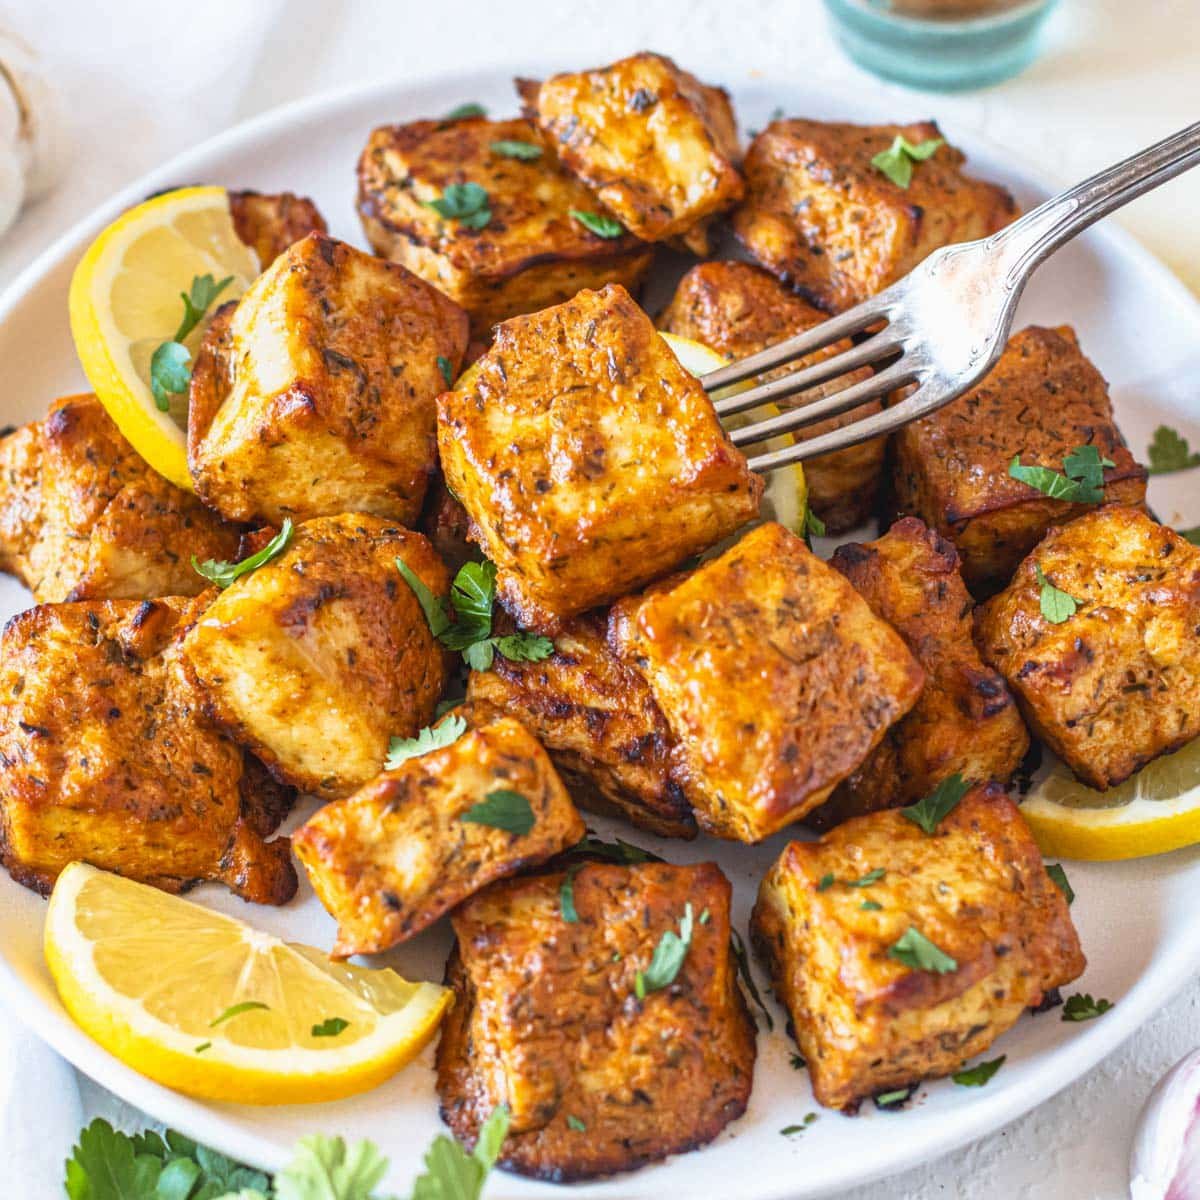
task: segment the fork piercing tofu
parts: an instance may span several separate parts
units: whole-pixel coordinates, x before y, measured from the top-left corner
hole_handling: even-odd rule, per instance
[[[732,360],[743,358],[822,323],[827,317],[760,268],[740,261],[699,263],[684,276],[658,325],[671,333],[697,340]],[[865,523],[875,513],[887,439],[877,438],[804,462],[810,508],[824,523],[829,534],[841,533]],[[871,377],[871,367],[862,367],[780,401],[782,407],[799,407]],[[803,441],[880,411],[882,404],[877,399],[805,429],[796,436]],[[850,339],[842,339],[821,350],[757,377],[758,382],[769,381],[851,349]]]
[[[417,521],[430,477],[436,471],[435,397],[457,369],[467,342],[467,316],[455,303],[405,269],[315,232],[285,250],[235,305],[222,306],[211,322],[197,356],[189,390],[188,464],[198,495],[229,520],[279,523],[347,512],[371,513],[410,525]]]
[[[213,597],[211,593],[192,599],[90,601],[36,606],[9,620],[0,639],[0,858],[14,879],[47,895],[65,865],[76,859],[176,893],[201,880],[219,880],[243,898],[269,904],[287,903],[298,886],[286,838],[265,841],[289,810],[293,793],[275,782],[257,761],[203,719],[203,701],[179,663],[179,637]]]
[[[293,837],[293,846],[323,905],[339,924],[334,957],[380,952],[415,935],[484,886],[542,862],[580,842],[587,829],[539,741],[516,719],[501,717],[469,729],[448,746],[409,759],[380,774],[351,797],[322,807]],[[502,801],[511,811],[488,812]]]
[[[598,291],[583,291],[565,304],[501,324],[492,347],[455,389],[438,400],[438,444],[446,482],[469,513],[472,537],[497,567],[497,595],[523,628],[554,634],[569,617],[611,601],[665,573],[755,518],[764,486],[729,439],[700,383],[677,361],[644,312],[621,286],[609,285]]]
[[[643,674],[676,739],[685,789],[701,829],[716,836],[755,843],[811,812],[873,752],[891,726],[916,704],[925,674],[899,635],[875,614],[844,577],[813,554],[802,539],[776,523],[768,523],[751,530],[729,550],[694,571],[616,604],[610,616],[609,636],[615,650]]]
[[[734,112],[726,90],[706,85],[666,57],[644,51],[600,69],[556,75],[543,82],[517,80],[526,111],[555,146],[561,161],[595,193],[604,208],[634,234],[647,241],[670,240],[702,257],[709,252],[708,228],[715,215],[729,209],[742,198],[746,186],[736,166],[740,156]]]
[[[384,126],[373,131],[358,163],[358,210],[369,242],[379,254],[400,263],[448,295],[470,314],[473,335],[485,338],[495,322],[564,302],[581,290],[616,282],[635,292],[650,267],[654,249],[622,229],[595,232],[584,223],[599,207],[593,194],[558,163],[553,146],[530,121],[468,118]],[[444,216],[438,206],[461,217]]]
[[[916,706],[889,730],[882,743],[806,822],[815,829],[827,828],[852,815],[915,803],[956,772],[966,780],[1008,782],[1028,750],[1029,739],[1013,697],[1001,675],[983,663],[973,640],[973,603],[958,572],[958,556],[952,544],[914,518],[906,518],[893,525],[883,537],[865,544],[844,543],[830,561],[854,586],[878,616],[896,629],[925,672],[926,682]]]
[[[1005,676],[1034,732],[1090,787],[1104,790],[1122,782],[1154,758],[1178,749],[1200,734],[1200,549],[1137,509],[1106,505],[1049,531],[1020,566],[1007,589],[978,609],[976,631],[982,657]],[[1056,607],[1042,600],[1047,587],[1066,596]]]
[[[446,654],[434,639],[414,593],[394,564],[399,557],[437,597],[447,597],[450,576],[424,536],[372,515],[345,514],[299,524],[287,549],[252,573],[240,577],[219,596],[183,640],[185,660],[204,696],[207,712],[240,743],[253,749],[279,779],[327,800],[348,796],[380,773],[391,736],[410,737],[430,722],[448,677]]]
[[[829,1108],[853,1111],[864,1098],[953,1072],[986,1049],[1049,991],[1076,979],[1086,966],[1064,895],[1046,873],[1039,850],[1016,806],[994,785],[974,786],[930,835],[896,809],[850,819],[815,843],[790,842],[763,880],[751,922],[752,943],[768,969],[776,995],[786,1007],[818,1101]]]
[[[639,864],[631,866],[588,863],[564,872],[502,881],[467,900],[451,917],[457,941],[446,970],[457,999],[443,1025],[437,1053],[437,1083],[443,1117],[457,1138],[470,1146],[492,1108],[507,1103],[512,1121],[498,1161],[509,1171],[562,1183],[624,1171],[705,1145],[745,1111],[750,1094],[755,1054],[755,1030],[738,985],[730,944],[730,884],[716,865]],[[650,970],[656,948],[668,933],[686,943],[675,972]]]
[[[1051,525],[1071,520],[1093,506],[1051,497],[1008,474],[1016,456],[1024,466],[1043,466],[1063,474],[1066,460],[1079,446],[1090,446],[1115,465],[1104,470],[1104,500],[1134,507],[1145,501],[1146,471],[1135,461],[1115,423],[1105,379],[1081,351],[1073,329],[1030,326],[1014,335],[996,364],[980,384],[939,410],[900,429],[895,436],[894,498],[899,513],[916,516],[957,545],[967,587],[977,595],[988,595],[1006,584],[1019,563],[1041,539]]]
[[[963,173],[964,154],[944,142],[925,160],[914,162],[908,187],[901,187],[871,161],[901,136],[915,147],[942,137],[936,122],[867,126],[796,119],[775,120],[752,141],[744,163],[748,197],[732,216],[735,234],[751,256],[814,303],[829,312],[842,311],[882,291],[943,245],[984,237],[1007,225],[1018,213],[1007,190]]]

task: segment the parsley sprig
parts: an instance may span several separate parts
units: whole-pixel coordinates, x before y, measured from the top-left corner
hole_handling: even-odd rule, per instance
[[[443,218],[456,220],[461,225],[474,230],[481,230],[487,226],[492,217],[487,190],[475,182],[448,184],[439,198],[422,202],[428,207],[432,208]]]
[[[888,949],[888,956],[913,969],[938,974],[945,974],[957,971],[958,967],[957,961],[938,947],[911,925],[900,938]]]
[[[1040,565],[1035,563],[1035,578],[1039,588],[1039,605],[1042,616],[1052,624],[1062,624],[1077,612],[1079,601],[1054,585],[1044,573]]]
[[[1112,1008],[1114,1004],[1105,998],[1094,999],[1092,995],[1087,993],[1076,993],[1065,999],[1061,1020],[1071,1022],[1079,1022],[1096,1018]]]
[[[238,562],[207,560],[200,564],[193,554],[192,561],[193,570],[220,588],[225,589],[238,579],[254,571],[282,553],[290,542],[293,531],[291,518],[285,518],[277,534],[257,552]]]
[[[900,809],[901,815],[918,825],[927,835],[933,835],[941,821],[956,807],[971,786],[960,774],[956,772],[938,784],[934,791],[913,805]]]
[[[1171,427],[1160,425],[1154,431],[1153,438],[1147,449],[1148,461],[1148,472],[1153,475],[1180,471],[1200,466],[1200,451],[1191,451],[1188,440]]]
[[[452,744],[465,733],[467,726],[466,719],[453,714],[432,727],[423,727],[414,738],[391,737],[388,754],[385,762],[385,769],[391,770],[410,759]]]
[[[182,342],[197,327],[214,301],[233,282],[233,275],[217,282],[211,274],[193,277],[189,291],[180,293],[184,308],[184,313],[174,338],[159,345],[152,355],[150,367],[150,383],[156,406],[162,413],[170,410],[170,395],[186,393],[191,377],[191,353]]]
[[[907,189],[912,179],[914,164],[930,158],[944,143],[944,138],[928,139],[916,144],[911,143],[902,135],[896,135],[890,147],[876,154],[871,160],[871,164],[899,187]]]
[[[1046,873],[1063,894],[1069,906],[1074,902],[1075,894],[1064,869],[1060,863],[1046,864]]]
[[[1114,467],[1115,463],[1102,455],[1094,445],[1076,446],[1063,460],[1063,474],[1048,467],[1021,464],[1019,454],[1012,459],[1008,471],[1009,476],[1034,488],[1049,497],[1075,503],[1098,504],[1104,500],[1104,469]]]
[[[951,1075],[953,1082],[961,1086],[972,1087],[981,1087],[987,1084],[1005,1062],[1006,1056],[1002,1055],[996,1059],[979,1063],[972,1067],[963,1069]]]
[[[674,982],[684,962],[692,939],[694,924],[692,905],[689,901],[685,906],[685,913],[679,923],[679,934],[670,929],[663,933],[645,970],[637,970],[635,977],[635,994],[639,1000],[644,999],[649,993],[664,989]]]
[[[573,219],[594,235],[609,240],[617,238],[623,235],[626,230],[620,222],[606,215],[590,211],[570,209],[569,214]]]
[[[530,832],[537,821],[529,801],[523,794],[514,790],[501,788],[490,791],[482,801],[472,806],[461,818],[464,823],[479,824],[523,836]]]

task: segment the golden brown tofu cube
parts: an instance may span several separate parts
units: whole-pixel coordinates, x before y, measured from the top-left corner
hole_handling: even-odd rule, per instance
[[[276,784],[256,761],[202,719],[202,701],[179,664],[179,635],[212,597],[194,599],[98,601],[39,605],[8,621],[0,641],[0,857],[14,879],[46,894],[65,865],[77,860],[176,892],[200,880],[219,880],[246,899],[279,905],[290,900],[298,886],[286,838],[265,842],[291,807],[291,791]]]
[[[347,796],[376,776],[384,764],[390,736],[411,737],[430,721],[447,679],[446,656],[433,637],[415,595],[395,565],[399,557],[437,597],[448,596],[448,573],[423,536],[371,515],[349,514],[310,521],[298,526],[288,547],[265,565],[233,582],[202,616],[184,640],[185,660],[204,694],[207,712],[241,743],[252,748],[279,779],[329,800]]]
[[[644,675],[678,742],[684,786],[701,829],[721,837],[755,843],[810,812],[876,748],[888,728],[913,707],[922,688],[923,671],[895,631],[876,616],[844,578],[810,552],[801,539],[775,522],[756,527],[725,553],[686,576],[617,604],[610,615],[609,637],[618,652]]]
[[[1200,549],[1138,510],[1107,505],[1050,531],[1018,569],[1009,587],[982,607],[977,614],[977,638],[982,656],[1008,680],[1032,729],[1089,786],[1103,790],[1120,783],[1155,757],[1177,750],[1200,733]],[[1047,581],[1077,602],[1074,613],[1055,623],[1042,612],[1039,570]]]
[[[1001,187],[972,178],[963,172],[964,154],[945,143],[927,159],[914,165],[908,188],[898,186],[870,161],[901,135],[914,145],[942,136],[935,122],[868,126],[790,119],[775,121],[753,140],[745,161],[748,197],[732,218],[736,236],[755,259],[826,311],[839,312],[877,293],[913,269],[934,250],[947,244],[987,236],[1008,224],[1018,213],[1012,197]]]
[[[743,358],[820,324],[827,316],[783,286],[767,272],[746,262],[706,262],[693,267],[683,278],[658,324],[668,331],[703,343],[732,360]],[[878,438],[804,462],[809,505],[833,535],[865,523],[875,512],[886,439]],[[802,406],[872,376],[871,368],[863,367],[781,401],[783,407]],[[880,401],[873,401],[800,431],[801,441],[827,432],[880,411]],[[757,377],[763,383],[852,349],[849,339],[843,339],[815,353]]]
[[[377,128],[360,158],[358,208],[368,240],[377,252],[402,264],[443,291],[470,313],[473,333],[484,337],[495,322],[567,301],[579,290],[616,282],[634,291],[648,271],[654,250],[628,233],[609,239],[594,233],[570,214],[596,210],[596,199],[556,161],[553,149],[531,122],[466,119],[450,121],[420,121]],[[444,198],[449,187],[472,183],[486,192],[487,223],[476,229],[477,216],[465,221],[443,218],[429,203]],[[493,148],[521,142],[534,157],[515,157]]]
[[[265,194],[249,190],[232,191],[228,193],[231,214],[238,238],[255,251],[263,271],[272,265],[275,259],[294,243],[311,233],[328,234],[326,222],[312,201],[289,192]]]
[[[736,122],[727,91],[706,85],[661,54],[639,53],[600,69],[560,74],[540,83],[517,81],[528,112],[555,146],[562,162],[596,193],[603,205],[637,236],[648,241],[675,239],[700,256],[708,253],[707,227],[713,216],[741,201],[746,186],[736,166],[739,155]]]
[[[314,232],[285,250],[231,310],[223,308],[211,322],[197,357],[189,391],[188,463],[200,498],[231,520],[279,522],[350,512],[371,513],[406,523],[416,523],[429,479],[436,469],[435,397],[447,384],[442,370],[456,372],[467,342],[467,317],[458,306],[407,270]]]
[[[751,923],[752,939],[790,1016],[818,1101],[829,1108],[852,1109],[866,1097],[951,1073],[988,1047],[1047,992],[1078,977],[1086,966],[1064,895],[1046,873],[1038,848],[1016,806],[995,785],[973,787],[930,836],[898,811],[878,812],[848,821],[815,843],[790,843],[763,880]],[[915,959],[904,949],[924,940],[944,956]],[[885,874],[867,886],[847,886],[881,869]]]
[[[449,746],[420,755],[380,774],[352,797],[323,807],[292,837],[295,850],[324,906],[339,924],[334,957],[380,952],[417,934],[485,885],[540,863],[580,842],[587,830],[542,746],[518,720],[502,717],[468,730]],[[516,813],[530,823],[508,828],[480,822],[479,806],[497,793],[516,793],[525,803]]]
[[[140,599],[171,595],[196,595],[209,585],[191,567],[191,559],[233,559],[238,545],[238,531],[225,525],[190,494],[168,482],[137,454],[93,395],[79,395],[57,400],[44,420],[27,425],[0,440],[0,566],[19,577],[40,601],[55,602],[71,599]]]
[[[730,948],[730,884],[713,863],[685,866],[649,863],[632,866],[585,864],[570,875],[575,922],[566,921],[560,892],[568,876],[562,873],[504,881],[471,898],[451,916],[458,941],[446,971],[457,1000],[443,1026],[436,1059],[442,1115],[458,1138],[470,1145],[493,1107],[504,1102],[511,1112],[510,1132],[499,1157],[502,1167],[559,1183],[627,1170],[705,1144],[744,1112],[750,1093],[755,1052],[754,1028],[738,986]],[[664,933],[679,935],[681,921],[692,926],[687,952],[673,981],[638,998],[637,976],[645,972]]]
[[[497,592],[522,626],[553,633],[569,617],[615,599],[661,575],[751,520],[757,513],[763,485],[728,438],[699,382],[679,364],[648,318],[622,287],[611,285],[599,291],[583,291],[568,303],[498,326],[495,343],[454,391],[444,393],[438,400],[439,449],[447,483],[470,514],[473,537],[497,568]]]
[[[1029,737],[1004,678],[983,663],[973,641],[972,621],[974,606],[958,571],[958,556],[952,544],[914,518],[904,518],[874,543],[841,545],[830,563],[846,577],[877,615],[897,631],[924,670],[926,681],[919,700],[906,716],[890,728],[882,744],[836,791],[828,802],[809,816],[808,824],[824,829],[857,814],[913,803],[931,793],[938,784],[955,773],[970,781],[1007,783],[1029,748]]]
[[[1080,349],[1073,329],[1030,327],[1013,336],[996,365],[980,384],[938,411],[901,429],[896,436],[894,484],[898,512],[915,516],[955,543],[961,557],[964,580],[975,595],[986,595],[1005,585],[1023,557],[1038,543],[1051,524],[1066,522],[1088,510],[1089,506],[1051,498],[1009,475],[1010,464],[1018,454],[1022,465],[1045,466],[1062,474],[1065,458],[1081,445],[1092,445],[1116,466],[1104,470],[1104,496],[1108,502],[1139,506],[1145,498],[1145,471],[1134,459],[1116,426],[1105,380]]]
[[[489,671],[472,671],[468,682],[467,699],[516,716],[537,734],[582,805],[601,812],[623,816],[633,824],[662,836],[695,837],[696,825],[678,777],[673,736],[644,679],[607,647],[605,614],[586,614],[567,623],[554,639],[554,654],[538,662],[513,661],[497,654]]]

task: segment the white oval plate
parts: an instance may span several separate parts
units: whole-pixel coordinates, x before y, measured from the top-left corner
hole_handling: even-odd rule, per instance
[[[1073,910],[1091,966],[1076,987],[1115,1000],[1115,1009],[1090,1024],[1063,1023],[1056,1012],[1024,1018],[995,1045],[1008,1061],[985,1089],[965,1089],[943,1080],[923,1087],[908,1111],[887,1115],[867,1104],[857,1119],[816,1109],[804,1072],[792,1069],[781,1011],[774,1007],[775,1032],[762,1031],[750,1110],[708,1148],[635,1173],[571,1189],[574,1196],[660,1199],[664,1195],[715,1196],[728,1200],[769,1200],[824,1195],[932,1159],[1005,1124],[1081,1075],[1126,1038],[1200,968],[1200,923],[1193,918],[1200,888],[1200,852],[1184,851],[1142,862],[1069,866],[1077,898]],[[54,246],[17,280],[0,302],[1,425],[39,418],[56,395],[85,388],[68,330],[67,289],[73,265],[95,232],[127,206],[166,186],[203,182],[306,193],[315,197],[336,236],[364,244],[354,209],[354,166],[369,129],[379,123],[440,115],[465,100],[481,100],[496,114],[516,111],[510,77],[545,73],[545,63],[511,70],[370,87],[302,102],[229,131],[144,177]],[[39,947],[45,902],[0,874],[0,984],[12,1009],[82,1071],[157,1118],[237,1158],[269,1169],[282,1165],[296,1139],[313,1130],[374,1140],[393,1160],[387,1186],[406,1196],[430,1139],[440,1130],[429,1051],[389,1083],[363,1096],[320,1106],[263,1108],[197,1102],[154,1084],[107,1055],[75,1027],[59,1003]],[[1092,231],[1042,269],[1023,302],[1019,323],[1074,324],[1087,351],[1111,382],[1122,427],[1139,456],[1158,422],[1173,424],[1200,446],[1200,307],[1178,281],[1128,237],[1111,226]],[[764,126],[776,105],[791,113],[871,122],[925,115],[886,109],[882,103],[817,94],[799,84],[730,77],[720,66],[686,65],[732,88],[742,130]],[[682,862],[716,858],[734,882],[736,924],[744,931],[759,878],[787,840],[783,834],[756,848],[636,839]],[[306,885],[288,908],[250,907],[210,884],[191,896],[292,940],[328,947],[334,927]],[[971,170],[1011,186],[1024,206],[1047,195],[1047,187],[1001,152],[952,127],[947,136],[969,153]],[[382,959],[411,977],[439,979],[449,939],[446,923]],[[1200,524],[1194,474],[1153,479],[1150,495],[1162,520]],[[547,1197],[561,1190],[499,1172],[488,1185],[490,1197]],[[0,576],[0,617],[28,606],[27,592]],[[821,1117],[801,1135],[780,1135],[812,1110]]]

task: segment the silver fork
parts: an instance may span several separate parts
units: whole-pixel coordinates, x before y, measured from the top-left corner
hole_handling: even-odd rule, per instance
[[[1200,126],[1198,122],[1051,198],[989,238],[941,247],[913,271],[872,298],[800,334],[703,376],[700,381],[711,394],[884,322],[883,328],[847,351],[745,391],[715,400],[716,411],[724,418],[825,383],[854,370],[898,355],[896,360],[866,379],[770,417],[731,430],[733,443],[744,448],[784,433],[792,433],[911,384],[917,389],[892,407],[808,440],[748,459],[752,470],[765,472],[889,433],[947,404],[981,379],[1000,356],[1010,332],[1018,300],[1034,268],[1083,229],[1133,199],[1200,163]]]

